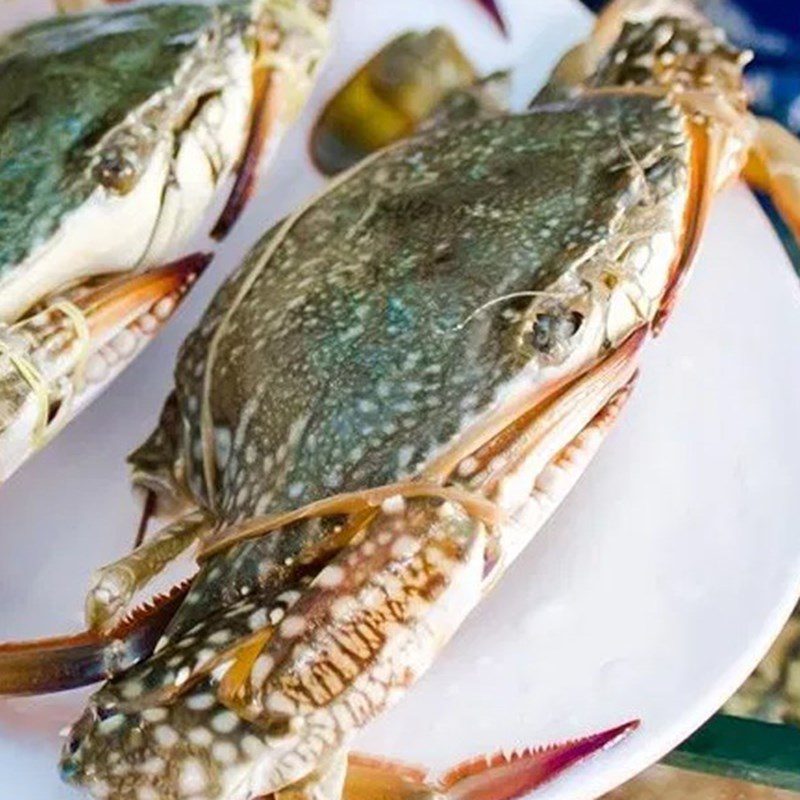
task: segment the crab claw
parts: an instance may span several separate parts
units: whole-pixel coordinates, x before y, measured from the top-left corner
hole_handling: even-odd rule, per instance
[[[509,34],[508,29],[504,18],[497,4],[496,0],[477,0],[478,4],[490,15],[493,21],[502,34],[507,38]]]
[[[56,298],[44,309],[9,327],[0,326],[0,482],[8,478],[19,465],[102,391],[160,329],[169,318],[190,286],[210,261],[210,255],[196,254],[143,274],[104,282],[91,288],[82,287],[60,298]]]
[[[447,772],[439,782],[442,792],[451,800],[511,800],[525,795],[557,777],[567,769],[583,761],[587,758],[617,743],[638,727],[640,721],[634,720],[601,732],[563,743],[506,754],[500,753],[488,758],[482,757],[464,762]]]
[[[0,645],[0,696],[18,696],[51,693],[73,689],[110,678],[128,669],[151,654],[162,633],[185,598],[189,585],[188,581],[177,586],[168,593],[135,610],[116,627],[105,635],[89,632],[69,636]]]
[[[300,111],[301,103],[313,84],[297,79],[305,71],[309,79],[317,69],[326,46],[319,50],[320,38],[316,43],[309,53],[309,58],[305,66],[295,65],[297,72],[292,69],[292,79],[288,80],[281,70],[273,68],[276,61],[276,55],[264,41],[258,42],[259,51],[253,75],[253,102],[248,136],[236,169],[236,175],[227,201],[211,233],[212,238],[219,241],[225,238],[239,218],[255,189],[260,165],[273,151],[285,126]],[[267,11],[268,29],[272,28],[272,9]],[[325,13],[326,17],[329,4],[324,3]],[[322,40],[328,39],[323,33]]]
[[[350,755],[344,794],[345,800],[364,800],[375,797],[382,797],[391,800],[406,800],[437,797],[449,800],[512,800],[526,795],[559,776],[566,770],[591,756],[616,744],[637,728],[640,721],[634,720],[601,732],[563,743],[508,753],[499,753],[489,757],[483,756],[468,760],[447,771],[439,780],[432,783],[428,780],[424,769],[359,755]]]
[[[238,169],[232,190],[220,215],[211,233],[212,238],[218,241],[223,240],[237,221],[254,190],[257,177],[258,167],[268,140],[270,130],[274,122],[275,111],[271,106],[275,101],[269,69],[261,68],[254,73],[254,91],[255,101],[252,120],[247,142]]]

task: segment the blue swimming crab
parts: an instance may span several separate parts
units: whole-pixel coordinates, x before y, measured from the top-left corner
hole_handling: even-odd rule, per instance
[[[131,457],[135,483],[156,495],[155,512],[173,519],[131,554],[97,572],[87,599],[87,633],[0,649],[0,692],[47,692],[107,678],[67,737],[60,765],[64,778],[99,798],[122,800],[247,800],[275,795],[303,798],[453,796],[501,800],[522,795],[553,773],[534,751],[462,767],[440,787],[400,781],[401,768],[373,761],[369,781],[348,753],[353,734],[409,690],[568,492],[600,445],[631,392],[642,347],[663,326],[687,276],[711,201],[726,184],[742,175],[773,193],[781,209],[797,214],[800,144],[750,115],[741,82],[748,55],[738,51],[686,1],[615,0],[599,19],[593,35],[566,55],[526,114],[479,113],[472,119],[437,117],[435,125],[374,154],[332,180],[324,191],[268,231],[220,291],[179,355],[175,384],[155,433]],[[142,610],[127,612],[132,596],[172,559],[193,547],[200,573]],[[613,741],[625,726],[588,742]]]
[[[199,254],[153,270],[176,256],[230,178],[230,197],[213,232],[218,239],[232,226],[250,192],[261,152],[272,148],[309,91],[326,48],[328,0],[163,0],[155,3],[55,17],[11,33],[0,42],[0,483],[103,388],[160,328],[209,259]],[[74,10],[103,3],[71,2]]]

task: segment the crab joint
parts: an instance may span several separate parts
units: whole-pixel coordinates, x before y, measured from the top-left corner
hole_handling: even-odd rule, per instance
[[[92,586],[87,596],[85,613],[87,623],[92,630],[107,630],[119,622],[134,595],[155,577],[175,558],[191,546],[210,524],[203,512],[194,512],[180,518],[156,534],[153,539],[117,561],[102,568],[94,574]]]

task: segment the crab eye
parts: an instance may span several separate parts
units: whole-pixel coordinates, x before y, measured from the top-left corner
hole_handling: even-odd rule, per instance
[[[113,716],[117,713],[113,707],[103,706],[97,706],[95,709],[95,713],[98,721],[101,722]]]
[[[62,780],[68,783],[73,783],[78,780],[81,772],[80,757],[78,753],[81,744],[79,736],[73,734],[66,743],[61,758],[59,766],[59,770]]]
[[[530,335],[532,345],[537,351],[547,354],[553,352],[558,346],[575,335],[582,325],[584,317],[580,312],[572,310],[564,313],[558,311],[552,312],[544,312],[537,314]]]
[[[121,148],[112,148],[100,154],[98,161],[93,170],[96,179],[105,187],[122,195],[127,194],[133,187],[138,176],[137,166]]]

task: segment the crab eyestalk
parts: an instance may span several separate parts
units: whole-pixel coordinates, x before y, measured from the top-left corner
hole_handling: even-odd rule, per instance
[[[0,327],[0,483],[8,478],[29,455],[44,444],[109,384],[171,317],[184,295],[210,261],[210,255],[195,254],[150,272],[75,290],[14,325]]]

